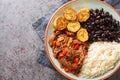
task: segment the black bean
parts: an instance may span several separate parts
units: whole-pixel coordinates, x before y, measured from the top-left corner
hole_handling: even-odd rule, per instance
[[[104,10],[102,7],[100,10],[101,14]]]
[[[98,13],[99,11],[99,9],[96,9],[95,12]]]
[[[99,15],[95,18],[99,19],[101,17]]]
[[[111,20],[108,16],[107,20],[110,21]]]
[[[92,28],[93,27],[89,25],[88,28]]]
[[[96,11],[95,13],[94,11],[93,14],[96,18],[97,14]]]
[[[95,34],[95,31],[91,31],[91,35],[92,33],[91,37],[93,35]]]
[[[96,19],[95,24],[98,24],[99,22],[99,20],[97,20]]]
[[[93,36],[93,37],[97,37],[97,34],[96,34],[94,35]]]
[[[109,16],[109,12],[106,12],[106,16]]]
[[[91,14],[90,12],[90,16],[93,16],[92,12]]]
[[[93,25],[96,23],[94,22],[90,23]]]
[[[120,25],[119,22],[118,20],[118,25]]]
[[[109,15],[109,18],[112,19],[112,15]]]
[[[114,28],[114,26],[111,26],[111,30],[115,29]]]
[[[89,19],[91,20],[92,23],[94,20],[94,18]]]
[[[90,23],[87,23],[87,25],[90,25]]]
[[[119,21],[116,21],[116,23],[119,27]]]
[[[114,23],[116,23],[116,20],[114,19],[111,21]]]
[[[93,11],[93,9],[90,9],[90,13],[94,12]]]
[[[103,32],[101,36],[104,37],[105,37],[105,34]]]
[[[101,13],[101,17],[104,17],[106,15],[103,13]]]

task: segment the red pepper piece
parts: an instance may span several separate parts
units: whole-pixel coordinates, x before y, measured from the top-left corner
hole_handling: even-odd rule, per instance
[[[74,58],[74,63],[77,64],[78,64],[79,60],[79,58]]]
[[[75,44],[74,48],[76,51],[79,47],[79,44]]]
[[[69,69],[68,68],[64,68],[64,71],[69,72]]]
[[[71,71],[74,75],[76,72],[76,70],[71,70]]]
[[[59,41],[56,41],[55,44],[58,48],[61,44]]]
[[[59,53],[58,57],[61,58],[65,56],[67,52],[67,50],[65,49],[60,53]]]

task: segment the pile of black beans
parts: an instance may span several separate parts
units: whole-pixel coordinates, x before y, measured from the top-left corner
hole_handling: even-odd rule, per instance
[[[89,38],[88,42],[101,41],[111,41],[111,42],[113,41],[120,42],[119,37],[120,39],[120,27],[119,20],[118,22],[115,18],[114,20],[113,17],[109,12],[105,12],[103,8],[101,9],[94,9],[96,10],[91,9],[90,12],[90,18],[85,22],[81,23],[81,25],[87,29],[89,34]]]

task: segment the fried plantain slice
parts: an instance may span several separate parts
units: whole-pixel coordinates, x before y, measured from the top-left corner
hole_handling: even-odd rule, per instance
[[[81,8],[78,13],[77,15],[78,19],[80,22],[84,22],[87,21],[90,16],[90,9],[88,8]]]
[[[80,28],[81,26],[79,22],[75,21],[71,22],[69,22],[67,26],[68,31],[75,32],[77,32]]]
[[[77,39],[78,39],[83,42],[87,41],[88,39],[88,33],[86,29],[82,28],[77,32]]]
[[[64,13],[64,17],[68,20],[72,20],[72,21],[76,20],[76,14],[77,14],[75,10],[73,8],[69,8],[65,10]]]
[[[58,16],[55,20],[53,24],[55,29],[58,30],[62,30],[66,28],[67,26],[67,22],[65,18],[61,16],[59,18]]]

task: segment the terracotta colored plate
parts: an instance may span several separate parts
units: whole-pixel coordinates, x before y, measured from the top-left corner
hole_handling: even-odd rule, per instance
[[[47,55],[50,61],[57,71],[59,72],[64,76],[69,79],[74,80],[98,80],[98,79],[102,80],[109,77],[115,73],[119,68],[120,70],[120,59],[118,62],[115,66],[116,66],[115,68],[100,76],[93,78],[89,79],[80,77],[77,77],[69,73],[67,73],[60,67],[59,63],[53,56],[52,50],[49,45],[48,42],[50,36],[53,30],[53,22],[57,16],[63,15],[63,12],[66,8],[71,7],[75,9],[77,12],[80,8],[84,7],[88,7],[93,9],[100,8],[98,9],[104,8],[104,10],[110,12],[110,14],[112,14],[114,18],[120,21],[120,14],[112,7],[106,3],[102,1],[98,0],[73,0],[75,1],[71,1],[65,4],[56,11],[51,18],[47,26],[45,34],[45,44]]]

